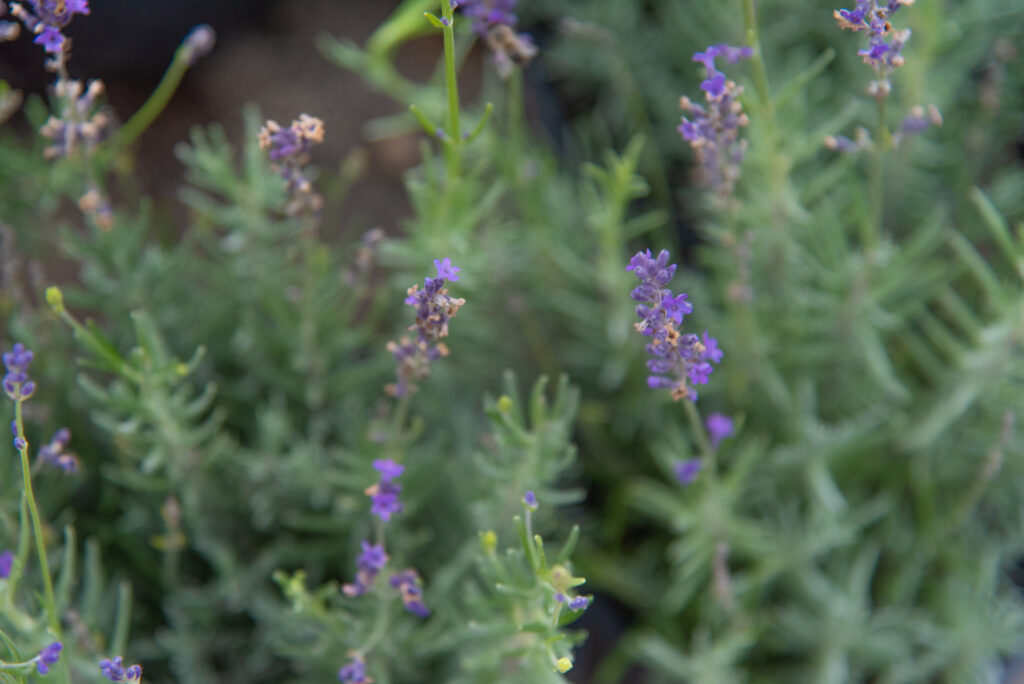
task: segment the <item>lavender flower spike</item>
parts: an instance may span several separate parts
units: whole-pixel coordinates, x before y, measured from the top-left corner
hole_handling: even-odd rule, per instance
[[[355,582],[343,584],[342,590],[345,595],[351,597],[362,595],[368,592],[380,571],[385,567],[389,558],[382,545],[374,545],[365,540],[361,542],[362,551],[357,560],[357,570]]]
[[[389,521],[391,516],[400,512],[405,508],[399,499],[402,487],[393,480],[404,472],[404,467],[391,460],[375,460],[373,466],[380,474],[380,480],[366,489],[365,493],[372,498],[371,513],[378,516],[385,522]]]
[[[34,357],[33,352],[25,348],[23,344],[16,342],[11,351],[3,354],[2,359],[6,372],[3,381],[3,388],[9,398],[15,401],[24,401],[31,397],[35,390],[35,383],[28,377],[28,367]]]
[[[123,664],[123,658],[119,656],[111,660],[107,659],[101,660],[99,663],[102,675],[113,682],[121,684],[126,684],[134,682],[139,682],[141,679],[142,669],[140,665],[135,664],[125,668]]]
[[[854,9],[842,9],[834,11],[834,16],[840,28],[857,32],[865,32],[869,39],[869,46],[858,52],[866,64],[872,67],[878,77],[869,87],[869,93],[879,99],[887,97],[892,88],[888,78],[892,71],[904,64],[905,60],[902,54],[903,47],[911,35],[909,30],[894,30],[891,21],[891,16],[902,7],[913,4],[914,0],[857,0]]]
[[[389,584],[399,590],[404,606],[408,612],[412,613],[422,618],[426,618],[432,613],[423,600],[422,581],[415,569],[409,568],[393,575]]]
[[[675,295],[667,286],[678,267],[669,263],[670,256],[667,250],[662,250],[656,260],[647,249],[633,256],[626,270],[634,273],[642,283],[631,292],[631,298],[637,302],[636,313],[641,321],[635,324],[636,329],[651,340],[645,348],[652,358],[646,363],[652,374],[648,379],[649,387],[670,389],[674,400],[688,399],[695,402],[698,393],[692,386],[707,383],[714,364],[720,363],[723,357],[716,340],[705,331],[702,337],[692,334],[682,334],[679,329],[686,315],[692,312],[692,305],[687,302],[687,294]]]
[[[53,642],[42,649],[34,659],[37,671],[43,675],[48,674],[50,666],[58,662],[63,646],[61,642]]]
[[[452,8],[461,8],[463,15],[473,19],[473,28],[477,35],[485,41],[492,54],[499,76],[504,79],[511,75],[513,64],[526,65],[537,55],[538,51],[529,34],[515,32],[517,17],[514,12],[518,0],[452,0]]]
[[[316,213],[322,208],[323,198],[314,191],[311,181],[306,177],[305,167],[309,164],[313,146],[322,143],[324,139],[324,126],[322,120],[305,114],[300,114],[299,118],[293,121],[288,128],[284,128],[275,121],[269,119],[259,133],[259,148],[269,150],[270,167],[282,177],[286,184],[286,192],[290,200],[285,210],[289,216],[299,216]]]
[[[367,674],[366,665],[361,655],[357,654],[351,654],[351,658],[349,662],[340,669],[338,673],[338,680],[346,684],[370,684],[373,680]]]
[[[448,348],[441,340],[448,335],[448,323],[465,303],[465,299],[450,297],[444,285],[446,280],[457,281],[460,268],[452,264],[450,258],[434,259],[437,277],[425,277],[423,290],[417,284],[408,289],[405,303],[416,309],[416,323],[408,328],[416,333],[416,341],[403,336],[399,342],[390,341],[386,347],[393,355],[397,363],[396,375],[397,381],[386,386],[386,393],[397,397],[406,396],[416,390],[416,381],[430,376],[430,361],[449,355]]]
[[[684,116],[678,130],[695,151],[699,165],[699,176],[702,184],[713,189],[722,197],[730,195],[739,177],[739,167],[745,153],[746,141],[739,139],[739,129],[749,122],[737,98],[743,90],[716,68],[715,60],[721,58],[730,63],[751,57],[753,53],[750,47],[735,47],[719,43],[695,54],[692,59],[704,66],[706,77],[700,87],[705,92],[706,106],[698,104],[685,97],[681,98],[681,108],[690,114],[691,119]]]

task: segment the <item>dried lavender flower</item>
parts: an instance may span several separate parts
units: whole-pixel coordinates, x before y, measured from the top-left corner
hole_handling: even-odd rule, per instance
[[[430,375],[429,362],[449,354],[448,348],[441,340],[448,335],[448,323],[465,303],[465,299],[450,297],[444,285],[446,280],[457,281],[460,268],[451,264],[450,257],[434,261],[437,277],[426,277],[422,291],[417,284],[408,289],[405,303],[416,309],[416,323],[408,328],[417,334],[416,341],[403,336],[399,342],[390,341],[386,347],[394,356],[397,363],[396,375],[397,381],[385,387],[387,394],[399,397],[415,392],[417,380],[424,379]]]
[[[704,52],[695,53],[692,60],[704,64],[705,78],[700,87],[705,92],[706,106],[695,103],[685,96],[681,98],[681,108],[693,118],[684,116],[678,130],[695,151],[699,165],[699,177],[702,184],[713,189],[721,196],[730,196],[739,177],[739,168],[745,153],[746,141],[739,138],[740,128],[747,125],[749,121],[737,98],[743,89],[716,68],[714,60],[721,58],[730,63],[752,56],[752,48],[721,44],[708,47]]]
[[[89,82],[87,87],[80,81],[60,77],[54,85],[54,95],[63,105],[58,115],[51,115],[40,129],[40,134],[51,140],[52,144],[43,152],[47,159],[69,157],[76,153],[81,147],[88,156],[110,131],[112,120],[108,110],[98,105],[98,99],[105,89],[102,81],[94,79]]]
[[[647,249],[633,256],[626,270],[631,271],[642,281],[631,293],[631,298],[637,302],[636,312],[641,321],[634,326],[642,335],[652,338],[645,348],[652,357],[646,364],[653,374],[647,379],[649,387],[670,389],[673,399],[697,400],[697,390],[692,386],[707,383],[713,368],[710,362],[719,364],[724,354],[706,330],[701,338],[694,334],[682,334],[679,330],[685,315],[692,312],[692,305],[688,303],[686,294],[675,295],[667,286],[678,266],[669,263],[670,256],[667,250],[662,250],[655,260]]]
[[[300,216],[318,212],[322,208],[323,202],[322,197],[316,193],[310,181],[307,177],[305,168],[309,163],[313,146],[322,143],[324,138],[323,120],[301,113],[299,118],[293,121],[287,129],[282,127],[275,121],[269,119],[259,133],[259,148],[268,150],[272,169],[286,181],[286,191],[290,200],[285,212],[291,216]]]

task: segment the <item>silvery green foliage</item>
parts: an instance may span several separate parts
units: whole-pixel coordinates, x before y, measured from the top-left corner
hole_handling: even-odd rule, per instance
[[[875,123],[857,36],[837,29],[830,3],[760,2],[759,51],[727,72],[743,89],[745,157],[727,202],[689,187],[689,149],[677,132],[680,95],[700,93],[694,52],[746,40],[742,3],[525,2],[517,14],[546,28],[526,84],[548,74],[569,119],[528,126],[518,70],[505,82],[487,65],[482,100],[465,104],[453,136],[443,67],[429,83],[410,82],[393,65],[397,47],[428,30],[439,2],[409,0],[362,46],[323,36],[321,52],[415,113],[368,124],[377,135],[428,128],[422,163],[405,177],[412,214],[386,238],[348,225],[339,241],[325,239],[295,206],[258,143],[261,116],[250,107],[239,142],[210,125],[179,145],[187,225],[173,226],[163,200],[135,199],[126,183],[107,231],[61,209],[80,199],[84,177],[115,179],[114,157],[43,159],[48,139],[0,133],[0,308],[9,338],[34,349],[36,390],[25,419],[33,448],[60,426],[71,426],[81,476],[35,476],[73,681],[101,681],[100,658],[143,662],[147,681],[230,682],[332,681],[362,645],[368,674],[379,682],[685,681],[698,683],[998,681],[1002,661],[1024,650],[1024,621],[1013,572],[1024,542],[1019,520],[1024,317],[1021,304],[1024,174],[1009,142],[1020,131],[1024,72],[1013,49],[1024,19],[1013,0],[913,4],[896,16],[914,31],[892,80],[887,124],[894,129],[915,104],[935,102],[947,122],[889,151],[876,189],[870,147],[853,157],[824,149],[825,137]],[[687,330],[713,330],[726,354],[694,408],[733,416],[736,428],[690,485],[681,486],[673,473],[682,460],[702,457],[698,434],[681,405],[648,389],[625,265],[637,249],[675,247],[688,246],[674,282],[696,303]],[[21,578],[0,588],[0,661],[27,662],[48,639],[16,453],[0,445],[0,549],[13,548]],[[450,350],[405,405],[384,395],[395,365],[385,346],[413,323],[402,300],[436,257],[462,267],[454,295],[467,300],[445,341]],[[408,614],[391,585],[355,598],[344,595],[364,541],[376,533],[366,489],[376,483],[375,459],[400,458],[403,510],[387,523],[390,569],[417,568],[430,618]],[[360,169],[356,157],[307,175],[333,213]],[[57,256],[76,270],[58,307],[45,306],[42,292]],[[588,621],[593,651],[558,595],[595,598]],[[26,120],[38,131],[50,113],[40,98],[28,98]],[[459,56],[474,31],[454,16]],[[547,376],[536,383],[524,401],[514,380]],[[87,540],[81,569],[73,528]],[[527,525],[526,491],[540,502]],[[73,521],[60,553],[55,532]]]

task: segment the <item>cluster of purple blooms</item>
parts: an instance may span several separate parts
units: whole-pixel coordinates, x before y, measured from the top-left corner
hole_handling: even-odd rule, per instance
[[[16,342],[11,351],[3,354],[2,359],[6,372],[3,381],[3,388],[9,398],[15,401],[24,401],[31,397],[35,390],[36,384],[28,377],[28,367],[34,357],[33,352],[25,348],[23,344]]]
[[[404,606],[407,611],[422,618],[428,617],[431,612],[423,600],[422,581],[416,570],[412,568],[408,568],[393,575],[390,580],[390,586],[399,591]]]
[[[834,16],[841,28],[857,32],[865,32],[869,40],[869,46],[858,51],[864,62],[873,68],[877,77],[869,86],[868,93],[880,100],[885,99],[891,91],[890,74],[906,62],[902,52],[910,36],[910,29],[894,30],[891,21],[892,15],[902,7],[913,4],[913,0],[857,0],[855,8],[835,10]],[[905,116],[899,130],[892,134],[892,143],[896,148],[905,139],[923,132],[933,126],[942,126],[942,116],[933,104],[926,109],[917,105]],[[830,135],[825,138],[825,147],[841,152],[857,152],[872,147],[871,135],[861,127],[854,139]]]
[[[704,65],[706,77],[700,87],[705,92],[706,106],[694,102],[685,96],[681,98],[681,107],[691,118],[684,116],[678,130],[695,151],[699,165],[699,174],[702,184],[713,189],[723,197],[731,194],[739,175],[739,168],[746,150],[746,141],[739,138],[740,128],[747,125],[749,121],[737,98],[743,89],[716,68],[715,59],[722,58],[731,64],[752,56],[752,48],[718,44],[695,54],[693,60]]]
[[[374,680],[368,676],[365,662],[359,654],[352,654],[349,662],[338,671],[338,680],[346,684],[371,684]]]
[[[402,487],[395,481],[404,471],[404,467],[390,459],[378,459],[373,462],[373,467],[380,474],[379,481],[364,490],[371,499],[371,513],[377,516],[384,522],[390,521],[391,517],[404,509],[399,497]],[[342,591],[346,596],[355,597],[368,593],[379,575],[387,565],[389,558],[383,545],[364,540],[361,544],[361,552],[357,559],[357,570],[355,580],[342,586]],[[422,618],[429,617],[430,611],[423,600],[422,581],[415,569],[409,568],[393,574],[388,584],[398,591],[406,610]],[[368,683],[373,681],[366,675],[366,666],[362,654],[354,652],[349,663],[339,669],[338,678],[341,682],[357,683]]]
[[[142,669],[140,665],[135,664],[125,668],[122,657],[118,656],[111,660],[106,658],[99,663],[102,675],[111,681],[121,684],[126,684],[141,681]]]
[[[79,458],[74,454],[64,452],[70,441],[70,431],[66,428],[62,428],[52,436],[50,442],[42,447],[39,452],[38,457],[41,462],[64,471],[65,473],[72,474],[79,471]]]
[[[694,334],[684,334],[679,331],[685,315],[692,312],[692,306],[687,300],[687,294],[676,295],[666,287],[673,277],[678,266],[669,263],[669,252],[663,249],[655,260],[647,249],[633,256],[626,270],[633,272],[642,283],[631,291],[631,298],[637,302],[636,312],[641,321],[634,325],[638,331],[652,340],[646,345],[646,351],[653,357],[646,362],[652,374],[648,379],[648,387],[670,389],[673,399],[695,401],[697,397],[696,385],[706,384],[713,369],[711,362],[719,364],[724,356],[715,338],[709,336],[706,330],[700,338]]]
[[[69,41],[63,32],[76,14],[89,15],[90,11],[88,0],[28,0],[28,2],[16,3],[11,6],[11,14],[20,20],[30,32],[36,34],[34,42],[44,48],[47,53],[58,57],[63,54]],[[2,26],[0,33],[13,30]],[[17,32],[13,31],[13,36],[17,37]]]
[[[529,34],[515,32],[517,17],[514,11],[518,0],[451,0],[453,9],[460,8],[463,15],[473,19],[473,29],[486,43],[492,54],[499,75],[506,79],[511,73],[513,64],[525,65],[537,55],[538,50]]]
[[[389,342],[387,348],[394,356],[397,363],[396,381],[385,388],[389,395],[399,397],[409,395],[417,389],[415,382],[430,376],[429,362],[448,355],[448,348],[441,340],[448,335],[448,323],[465,303],[465,299],[450,297],[444,285],[446,280],[458,282],[460,268],[453,265],[449,257],[442,260],[435,259],[434,264],[437,270],[437,277],[425,279],[423,289],[414,284],[407,292],[405,303],[416,309],[416,323],[408,329],[417,333],[416,341],[404,336],[397,342]]]
[[[857,52],[867,64],[873,67],[879,79],[871,84],[869,92],[880,99],[886,97],[892,89],[887,77],[895,69],[903,65],[905,60],[901,52],[910,35],[909,29],[895,31],[890,20],[892,15],[903,6],[912,5],[914,0],[857,0],[855,8],[835,10],[834,16],[841,28],[857,32],[867,32],[870,46]]]
[[[61,642],[53,642],[41,650],[34,659],[37,671],[44,675],[49,673],[50,666],[58,663],[63,646]]]
[[[259,148],[268,150],[272,169],[285,180],[289,203],[286,208],[286,213],[291,216],[299,216],[318,212],[322,208],[323,198],[314,191],[311,181],[306,177],[306,167],[309,163],[313,146],[322,143],[324,138],[324,127],[322,120],[303,113],[286,128],[269,119],[259,133]]]
[[[138,682],[142,680],[142,666],[135,665],[125,668],[125,660],[120,655],[112,660],[104,659],[99,661],[99,672],[107,679],[120,684],[127,684],[130,682]]]
[[[404,467],[390,459],[378,459],[373,462],[373,466],[380,474],[379,482],[372,485],[365,490],[366,494],[371,497],[371,513],[378,516],[384,522],[389,521],[392,515],[399,513],[404,509],[403,505],[399,499],[402,487],[395,481],[404,471]]]

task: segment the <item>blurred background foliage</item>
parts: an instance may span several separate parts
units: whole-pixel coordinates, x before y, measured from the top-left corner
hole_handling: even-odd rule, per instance
[[[769,99],[759,94],[751,64],[728,68],[745,89],[749,147],[735,203],[719,207],[691,182],[693,161],[677,131],[680,94],[696,95],[702,75],[690,56],[710,44],[747,41],[740,2],[520,1],[520,24],[542,48],[536,61],[504,83],[467,30],[459,33],[464,118],[475,123],[489,101],[496,109],[482,136],[465,148],[461,180],[447,184],[440,150],[419,131],[408,105],[443,119],[440,41],[419,18],[424,2],[406,1],[390,25],[413,29],[369,34],[396,3],[285,3],[253,13],[258,27],[231,27],[238,13],[224,13],[220,51],[188,77],[181,96],[226,126],[174,109],[107,170],[117,206],[113,231],[85,227],[74,207],[83,170],[72,161],[45,163],[37,134],[47,106],[36,96],[0,134],[4,336],[35,348],[39,392],[26,408],[33,443],[68,425],[83,472],[74,478],[44,477],[37,490],[52,531],[71,523],[92,554],[79,610],[91,629],[144,665],[149,681],[229,682],[329,681],[373,617],[330,585],[349,579],[369,523],[363,494],[394,408],[381,391],[394,372],[384,345],[412,321],[401,300],[439,256],[464,268],[452,291],[468,303],[452,325],[450,353],[411,401],[412,425],[403,440],[407,510],[389,541],[393,553],[423,574],[433,618],[397,620],[370,662],[377,681],[538,682],[561,677],[519,652],[514,602],[495,595],[477,534],[493,528],[503,547],[514,544],[513,518],[523,489],[536,489],[542,505],[536,525],[559,540],[581,525],[573,569],[597,599],[576,626],[590,632],[568,677],[579,682],[996,682],[1024,642],[1016,563],[1022,551],[1022,443],[1012,427],[1024,407],[1024,247],[1020,224],[1024,216],[1024,11],[1017,0],[919,2],[896,15],[913,33],[890,100],[891,126],[913,105],[938,105],[945,124],[899,147],[886,160],[881,240],[862,242],[873,211],[867,183],[869,159],[828,152],[821,141],[874,120],[857,36],[837,29],[829,3],[769,0],[757,4]],[[688,331],[712,330],[727,355],[697,405],[736,417],[739,431],[719,452],[721,477],[680,488],[671,467],[698,450],[681,407],[644,384],[643,341],[633,332],[628,256],[646,246],[671,248],[686,263],[674,282],[695,304]],[[286,122],[302,111],[325,118],[329,146],[315,157],[326,205],[319,236],[284,215],[284,188],[255,142],[264,115]],[[49,283],[60,282],[70,312],[93,319],[126,367],[75,368],[97,350],[72,337],[41,299]],[[76,20],[76,70],[89,77],[93,42],[142,8],[95,2],[93,17]],[[20,484],[13,449],[0,445],[0,547],[17,537]],[[130,639],[115,623],[119,579],[133,587]],[[232,69],[269,45],[279,49],[262,75],[259,59],[231,84]],[[303,36],[301,57],[280,48],[288,29]],[[388,237],[371,249],[363,233],[379,225]],[[541,375],[555,385],[520,399]],[[497,408],[499,394],[515,400],[517,416]],[[109,90],[130,107],[133,96],[114,81]]]

